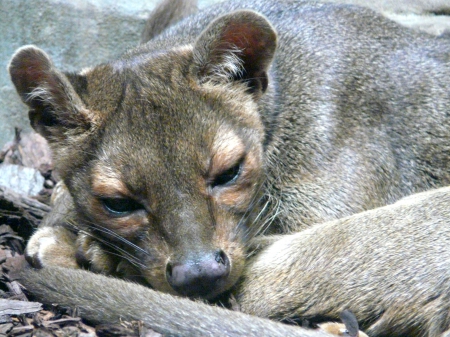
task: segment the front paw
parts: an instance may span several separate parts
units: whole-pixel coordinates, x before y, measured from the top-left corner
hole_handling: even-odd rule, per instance
[[[25,252],[25,256],[28,262],[35,268],[40,268],[50,266],[58,266],[70,268],[79,268],[75,258],[76,250],[76,235],[60,225],[55,227],[41,227],[33,234],[28,243]]]
[[[77,248],[77,253],[76,253],[78,264],[84,268],[97,273],[108,275],[112,275],[116,272],[120,258],[107,252],[105,248],[96,238],[85,232],[80,232],[77,238],[76,244]]]

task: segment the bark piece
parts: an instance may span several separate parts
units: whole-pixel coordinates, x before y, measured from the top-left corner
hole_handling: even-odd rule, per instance
[[[51,209],[51,207],[32,198],[22,195],[4,187],[0,187],[0,224],[7,222],[17,230],[19,231],[19,235],[27,239],[33,230],[38,226],[42,219]]]
[[[16,128],[15,131],[15,139],[5,145],[1,152],[0,161],[9,164],[14,164],[36,169],[41,172],[42,175],[47,178],[50,176],[53,169],[53,162],[50,149],[46,140],[40,135],[34,132],[28,133],[22,133],[20,129]]]
[[[42,304],[37,302],[31,302],[14,300],[4,299],[0,299],[0,315],[20,315],[30,313],[34,313],[42,309]]]

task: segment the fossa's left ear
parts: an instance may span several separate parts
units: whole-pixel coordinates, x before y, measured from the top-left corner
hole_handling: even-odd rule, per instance
[[[257,96],[261,95],[267,89],[268,81],[267,72],[274,56],[277,44],[277,36],[275,30],[265,17],[255,12],[248,10],[240,10],[220,17],[214,21],[201,33],[194,46],[194,62],[200,83],[208,82],[229,83],[235,81],[244,82],[248,87],[248,91]]]

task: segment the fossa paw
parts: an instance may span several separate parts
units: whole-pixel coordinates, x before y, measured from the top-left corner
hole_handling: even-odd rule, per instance
[[[105,250],[97,240],[91,236],[80,231],[76,240],[77,251],[76,252],[76,258],[79,265],[86,269],[90,270],[94,272],[105,274],[114,274],[117,268],[118,261],[112,256],[105,251]]]
[[[50,266],[58,266],[70,268],[79,268],[75,258],[76,247],[75,242],[76,238],[75,234],[63,227],[42,227],[35,232],[30,239],[26,248],[25,255],[28,262],[35,268],[40,268]]]

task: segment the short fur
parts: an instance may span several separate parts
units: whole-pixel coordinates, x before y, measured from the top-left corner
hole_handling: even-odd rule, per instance
[[[266,247],[250,261],[242,281],[235,291],[241,310],[245,313],[277,320],[306,319],[311,322],[338,317],[340,313],[347,309],[354,313],[369,336],[441,336],[450,333],[449,302],[450,282],[450,186],[410,196],[394,204],[315,226],[307,230],[281,238]],[[281,326],[241,314],[231,313],[155,292],[137,285],[71,269],[54,270],[49,267],[39,271],[27,270],[22,277],[23,284],[41,301],[79,308],[83,317],[98,322],[116,321],[120,318],[132,320],[142,320],[157,332],[175,334],[181,336],[202,335],[194,329],[205,329],[204,334],[217,335],[215,331],[222,328],[228,333],[229,325],[234,327],[229,336],[249,336],[255,331],[255,336],[275,335],[295,336],[294,330],[288,332]],[[298,329],[298,336],[309,336],[302,329]],[[333,326],[326,325],[327,331],[334,332]]]
[[[146,44],[126,53],[119,59],[76,74],[65,74],[59,71],[43,51],[33,46],[20,48],[12,59],[9,69],[12,80],[24,102],[30,107],[30,120],[34,128],[49,140],[55,155],[56,165],[70,194],[63,214],[53,212],[48,223],[64,226],[77,235],[75,256],[67,256],[68,264],[79,263],[97,272],[133,278],[158,290],[192,297],[213,298],[236,284],[243,272],[252,239],[262,234],[285,234],[305,230],[318,231],[316,225],[392,203],[407,195],[450,184],[450,145],[449,41],[408,30],[367,9],[352,6],[292,1],[254,1],[224,2],[196,14],[167,29]],[[38,265],[62,265],[47,244],[58,240],[38,239],[39,230],[28,246],[28,256]],[[325,297],[327,306],[334,306],[340,292],[329,283],[336,295]],[[317,258],[315,246],[304,252],[304,258]],[[327,233],[335,245],[348,236],[341,237]],[[357,318],[365,320],[365,311],[357,307]],[[263,287],[276,281],[263,275]],[[288,303],[279,298],[279,314]],[[338,309],[323,313],[335,317]],[[393,279],[387,271],[383,275],[388,281]],[[250,305],[244,294],[241,303]],[[53,236],[67,235],[58,230]]]

